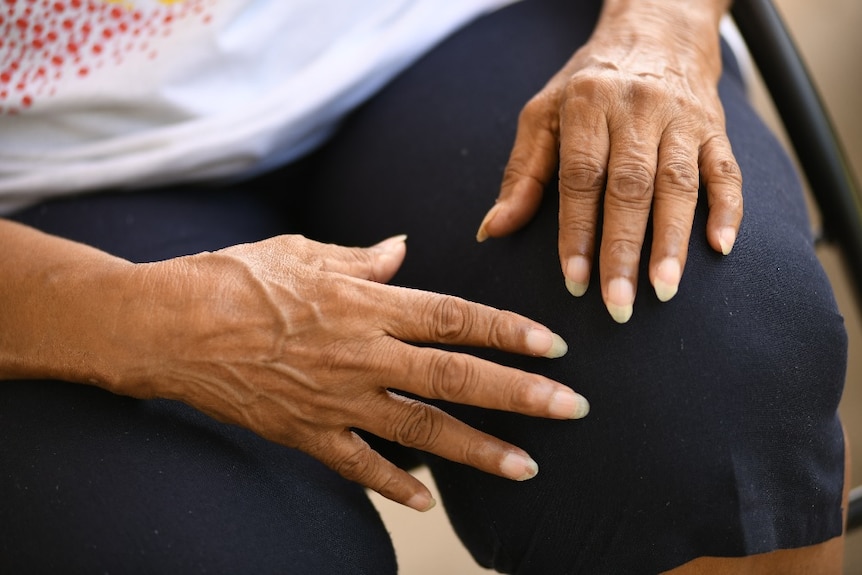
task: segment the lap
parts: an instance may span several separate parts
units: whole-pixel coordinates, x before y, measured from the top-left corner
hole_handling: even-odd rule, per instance
[[[71,383],[6,381],[0,393],[0,459],[4,472],[0,478],[0,566],[5,572],[240,573],[285,573],[295,569],[310,573],[395,573],[395,561],[388,535],[361,487],[348,483],[306,455],[265,441],[248,432],[222,425],[181,404],[167,401],[137,401]]]
[[[745,178],[746,217],[734,252],[724,259],[710,250],[703,237],[705,205],[699,206],[687,269],[678,295],[666,305],[656,301],[643,273],[633,319],[623,327],[610,320],[594,285],[583,298],[573,299],[565,289],[556,252],[556,192],[551,188],[535,221],[511,238],[476,244],[475,230],[496,195],[520,108],[591,32],[598,5],[528,0],[471,26],[442,45],[351,118],[333,142],[303,164],[302,190],[283,189],[290,206],[236,194],[166,193],[169,203],[151,203],[146,194],[125,198],[114,194],[75,204],[91,210],[62,212],[56,203],[29,211],[26,221],[141,262],[297,230],[321,241],[364,246],[396,233],[408,233],[408,258],[394,282],[458,295],[532,316],[562,334],[571,346],[567,358],[551,361],[485,353],[494,360],[547,374],[589,397],[594,411],[580,422],[552,422],[456,406],[445,407],[474,426],[523,446],[541,464],[538,478],[516,484],[434,458],[429,460],[456,530],[480,563],[518,572],[656,572],[704,555],[745,555],[821,542],[839,533],[843,446],[836,410],[844,373],[846,340],[828,283],[813,254],[800,189],[787,159],[750,110],[737,79],[729,73],[721,81],[730,137]],[[392,561],[386,535],[361,492],[304,457],[207,420],[174,404],[102,397],[102,392],[49,383],[34,385],[27,394],[3,390],[0,418],[24,425],[16,413],[37,413],[34,395],[45,394],[59,420],[43,431],[36,415],[17,433],[41,438],[25,450],[0,452],[19,466],[53,464],[32,497],[8,483],[4,489],[45,514],[59,513],[72,526],[81,510],[50,493],[59,485],[74,486],[78,500],[106,492],[98,513],[117,520],[102,534],[124,533],[118,524],[140,526],[124,537],[152,542],[157,524],[191,522],[165,493],[172,493],[213,514],[206,528],[222,530],[244,516],[242,529],[260,512],[260,555],[275,548],[286,555],[303,552],[270,545],[274,533],[293,526],[296,542],[313,539],[342,558],[360,548],[377,550]],[[103,450],[124,463],[120,475],[99,475]],[[54,462],[51,445],[77,441]],[[76,213],[97,224],[66,229]],[[94,442],[85,442],[95,421],[105,421]],[[255,187],[284,187],[279,174]],[[130,488],[143,482],[161,487],[148,493]],[[75,485],[79,468],[95,483]],[[368,534],[360,546],[347,532]],[[61,413],[69,394],[73,413]],[[174,468],[172,480],[157,473]],[[194,539],[208,540],[201,526]],[[119,502],[126,510],[110,514]]]
[[[784,152],[751,110],[737,76],[726,72],[721,85],[730,137],[745,178],[746,217],[734,252],[726,258],[713,252],[704,238],[706,205],[699,205],[686,271],[678,294],[669,304],[656,301],[643,268],[633,320],[620,327],[607,315],[595,285],[580,299],[571,298],[564,286],[556,251],[556,191],[549,188],[537,219],[513,237],[476,244],[475,230],[496,195],[520,107],[551,73],[518,63],[539,61],[558,67],[590,30],[592,13],[578,8],[579,18],[559,14],[554,4],[525,2],[459,34],[388,87],[386,91],[348,121],[338,139],[320,153],[315,161],[340,168],[321,172],[306,208],[316,236],[328,241],[364,245],[394,232],[408,234],[408,256],[396,283],[451,293],[528,315],[549,325],[570,343],[569,355],[554,361],[484,354],[494,360],[542,373],[570,385],[591,400],[592,413],[581,422],[551,422],[457,406],[445,407],[472,425],[524,447],[540,463],[541,473],[528,483],[512,483],[437,459],[429,459],[455,529],[481,564],[524,573],[658,572],[702,555],[741,556],[824,541],[841,533],[843,445],[836,409],[844,378],[847,339],[827,281],[814,253],[799,183]],[[553,31],[565,26],[568,36]]]

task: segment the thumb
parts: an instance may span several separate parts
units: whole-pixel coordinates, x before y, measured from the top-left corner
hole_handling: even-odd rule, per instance
[[[540,94],[532,99],[523,109],[519,118],[515,141],[505,171],[498,200],[485,217],[477,234],[477,240],[481,242],[488,238],[507,235],[520,229],[533,217],[538,209],[546,186],[554,175],[558,160],[558,144],[556,108],[548,98]]]
[[[332,271],[362,279],[385,283],[392,279],[402,264],[406,254],[406,235],[398,235],[366,248],[340,248],[338,257],[332,259],[327,267]]]

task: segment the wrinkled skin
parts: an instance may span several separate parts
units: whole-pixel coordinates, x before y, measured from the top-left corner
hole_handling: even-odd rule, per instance
[[[4,287],[0,324],[21,328],[5,330],[0,338],[0,375],[4,378],[53,377],[104,387],[114,392],[141,398],[163,397],[183,401],[224,422],[241,425],[273,441],[305,451],[347,477],[415,509],[426,510],[435,504],[426,486],[373,451],[352,429],[358,429],[511,479],[524,480],[536,475],[537,464],[521,449],[477,431],[428,404],[399,395],[396,390],[420,396],[557,419],[582,418],[588,409],[586,401],[567,387],[543,377],[504,367],[466,354],[416,346],[412,342],[484,346],[533,356],[558,357],[566,352],[565,343],[545,327],[523,317],[444,295],[385,285],[401,265],[406,252],[403,236],[363,249],[321,244],[299,236],[282,236],[256,243],[148,264],[131,264],[90,248],[0,220],[0,237],[6,246],[27,245],[29,250],[10,250],[5,259],[12,271]]]
[[[432,342],[492,347],[531,355],[558,355],[560,342],[547,329],[524,318],[451,297],[383,285],[396,271],[405,254],[404,241],[399,237],[370,250],[351,249],[317,243],[298,236],[286,236],[251,245],[243,245],[137,270],[159,295],[146,310],[147,315],[171,292],[169,322],[156,329],[164,334],[153,353],[161,356],[156,374],[142,366],[143,381],[159,381],[160,396],[175,395],[219,419],[248,427],[266,438],[307,452],[347,477],[396,500],[421,509],[431,505],[430,495],[417,480],[380,457],[350,429],[356,428],[512,479],[525,479],[535,474],[535,464],[520,450],[466,426],[436,408],[389,390],[395,389],[421,396],[545,417],[569,418],[582,415],[585,408],[568,388],[542,377],[510,369],[467,355],[414,346],[405,342]],[[181,311],[192,323],[174,321]],[[230,282],[213,283],[218,278],[232,278]]]
[[[649,272],[657,297],[666,302],[676,294],[685,264],[700,181],[705,184],[710,210],[706,233],[710,245],[719,252],[730,253],[742,218],[741,174],[726,135],[723,110],[716,90],[721,68],[717,29],[721,5],[699,14],[693,3],[608,1],[595,34],[524,108],[499,198],[478,231],[479,240],[512,233],[528,222],[536,211],[546,185],[558,174],[560,202],[559,256],[566,284],[572,295],[581,296],[589,285],[593,259],[599,257],[601,294],[612,317],[623,324],[632,316],[640,255],[651,212],[654,226]],[[596,244],[599,214],[602,209],[604,222],[600,246]]]

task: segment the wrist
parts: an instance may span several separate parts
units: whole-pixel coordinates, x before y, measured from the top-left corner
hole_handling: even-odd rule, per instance
[[[591,41],[602,45],[615,46],[628,51],[644,51],[654,54],[666,54],[668,60],[683,66],[690,64],[702,71],[709,72],[716,78],[721,74],[721,61],[719,27],[721,19],[728,9],[730,2],[726,0],[605,0],[601,16]]]
[[[136,265],[88,246],[46,234],[22,225],[0,219],[0,244],[5,245],[0,257],[0,267],[3,277],[0,289],[0,379],[55,379],[95,385],[122,393],[123,373],[133,354],[123,351],[126,337],[123,310],[127,301],[135,296],[128,293],[128,280]]]

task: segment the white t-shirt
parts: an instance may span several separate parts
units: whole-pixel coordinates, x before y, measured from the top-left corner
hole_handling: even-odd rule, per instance
[[[294,159],[321,143],[333,131],[340,118],[448,34],[471,19],[514,0],[2,0],[0,10],[0,212],[6,212],[45,197],[109,187],[140,187],[172,182],[214,179],[253,173]]]

